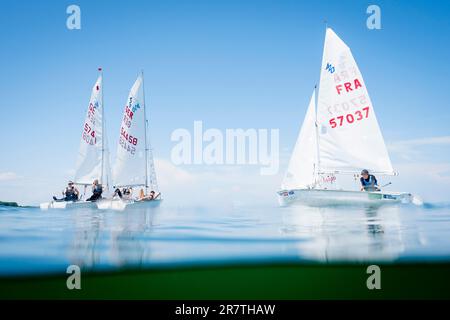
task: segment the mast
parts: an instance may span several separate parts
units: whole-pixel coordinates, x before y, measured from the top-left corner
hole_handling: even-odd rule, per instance
[[[103,184],[104,168],[104,155],[105,149],[104,145],[105,139],[105,130],[104,121],[105,123],[104,117],[104,113],[103,94],[103,72],[101,67],[99,67],[98,70],[100,72],[101,80],[102,78],[101,85],[101,96],[102,116],[102,137],[101,141],[102,145],[101,154],[101,169],[100,184]]]
[[[142,83],[143,97],[144,118],[144,133],[145,151],[145,155],[144,153],[145,159],[145,194],[147,194],[148,188],[148,148],[147,127],[147,116],[146,112],[145,95],[144,74],[143,70],[141,70]]]
[[[316,183],[317,185],[318,178],[320,171],[320,141],[319,143],[320,138],[319,134],[317,117],[318,113],[319,94],[317,84],[315,86],[316,101],[315,102],[315,122],[316,142],[317,151],[316,178]],[[328,26],[328,23],[326,19],[324,20],[325,28],[325,38],[324,43],[325,43],[326,39],[326,34]],[[324,48],[325,48],[325,44],[324,44]]]
[[[317,90],[317,86],[316,84],[314,88],[315,92],[315,124],[316,144],[316,151],[317,159],[315,177],[316,182],[315,184],[317,185],[319,173],[320,171],[320,155],[319,136],[318,125],[317,116],[318,106],[317,108],[318,97]]]

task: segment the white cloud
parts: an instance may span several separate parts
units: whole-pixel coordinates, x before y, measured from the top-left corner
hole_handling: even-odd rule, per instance
[[[194,182],[195,178],[192,174],[185,170],[173,164],[169,161],[159,158],[155,158],[155,168],[157,176],[158,181],[162,186],[175,185],[190,183]]]
[[[428,201],[449,201],[448,191],[450,188],[450,161],[448,160],[450,156],[450,147],[450,136],[437,136],[435,137],[430,137],[390,142],[387,146],[394,161],[394,167],[400,174],[396,182],[397,187],[417,194]]]
[[[393,178],[395,187],[396,190],[407,191],[417,195],[425,201],[428,202],[436,202],[449,201],[450,199],[448,190],[450,189],[450,163],[415,162],[410,163],[397,164],[396,168],[400,172],[399,176]]]
[[[280,183],[280,175],[268,176],[262,176],[259,171],[259,167],[255,166],[237,166],[231,165],[227,166],[205,165],[176,166],[169,161],[164,159],[156,159],[155,164],[158,181],[162,192],[165,198],[170,198],[170,203],[197,205],[207,203],[213,203],[219,205],[231,205],[247,203],[253,203],[255,204],[276,202],[276,190]]]
[[[11,181],[16,180],[22,178],[16,174],[17,173],[11,172],[0,172],[0,182],[5,181]]]
[[[401,164],[400,163],[399,168],[401,168],[402,175],[413,176],[419,179],[424,179],[428,181],[432,181],[436,183],[440,183],[447,184],[450,188],[450,163],[438,163],[423,162],[419,163]]]
[[[396,146],[397,145],[408,146],[412,147],[428,145],[437,145],[450,144],[450,136],[439,136],[437,137],[429,137],[416,139],[404,140],[398,141],[393,143],[392,145]]]
[[[424,151],[425,148],[433,147],[437,147],[450,145],[450,136],[439,136],[437,137],[430,137],[415,139],[395,141],[387,144],[387,148],[388,148],[391,154],[398,155],[401,159],[405,160],[410,161],[417,158],[426,156],[426,153]]]

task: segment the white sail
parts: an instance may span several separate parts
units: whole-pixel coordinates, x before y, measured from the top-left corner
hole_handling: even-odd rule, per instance
[[[92,90],[91,96],[85,120],[83,124],[81,141],[76,166],[76,171],[74,179],[76,184],[91,184],[96,178],[102,183],[104,171],[103,146],[103,125],[102,78],[100,74]]]
[[[384,174],[393,174],[393,170],[365,83],[349,48],[329,27],[326,34],[323,56],[318,99],[317,119],[319,126],[319,141],[320,171],[326,173],[330,172],[357,173],[365,168],[372,172]]]
[[[159,189],[157,179],[152,150],[151,145],[149,140],[148,145],[148,175],[149,173],[148,179],[149,187],[154,191],[158,193],[159,193]]]
[[[113,181],[116,186],[138,186],[136,185],[147,186],[147,172],[146,139],[146,123],[144,99],[143,84],[143,77],[139,76],[132,87],[126,102],[122,119],[119,138],[116,161],[113,170]]]
[[[315,185],[317,166],[317,145],[316,132],[315,91],[314,90],[296,143],[289,164],[288,169],[282,183],[282,189],[286,189],[309,188]]]
[[[103,123],[104,135],[104,142],[103,163],[103,176],[102,180],[103,188],[103,194],[106,195],[110,195],[112,191],[112,175],[110,157],[111,153],[110,155],[108,136],[107,131],[106,119],[105,118]]]

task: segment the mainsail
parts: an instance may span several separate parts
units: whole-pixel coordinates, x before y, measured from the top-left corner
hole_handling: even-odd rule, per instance
[[[288,169],[282,183],[282,189],[309,188],[314,186],[316,182],[317,165],[318,161],[317,150],[316,118],[315,93],[314,89],[297,141],[290,159]]]
[[[381,174],[394,174],[393,169],[364,80],[348,46],[329,28],[327,27],[323,56],[318,99],[317,114],[317,119],[319,127],[319,137],[320,173],[359,173],[364,167],[371,172]]]
[[[76,166],[75,183],[87,185],[92,183],[97,178],[101,184],[107,181],[107,171],[105,168],[109,167],[109,163],[108,158],[104,156],[106,147],[105,142],[103,117],[102,80],[101,74],[93,87],[86,116],[82,131],[82,136]]]
[[[147,134],[147,121],[145,107],[145,98],[143,82],[143,75],[140,75],[135,82],[130,91],[125,106],[121,124],[116,162],[113,171],[113,178],[115,186],[141,186],[150,187],[157,190],[156,181],[156,176],[154,173],[153,160],[151,152],[149,153]]]

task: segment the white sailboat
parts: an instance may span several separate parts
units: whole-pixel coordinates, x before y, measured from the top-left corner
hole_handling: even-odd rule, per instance
[[[143,72],[141,73],[130,90],[125,106],[120,129],[116,161],[113,170],[113,180],[116,188],[131,188],[135,191],[142,192],[147,196],[149,191],[154,191],[156,196],[159,193],[152,152],[150,146],[150,142],[148,138],[148,122],[146,112]],[[158,206],[161,201],[160,197],[154,200],[139,199],[138,194],[132,193],[128,199],[117,197],[100,201],[97,203],[98,209],[110,209],[121,210],[132,207],[136,208],[152,206]]]
[[[368,169],[370,173],[377,175],[395,175],[375,114],[371,101],[362,76],[349,48],[331,29],[327,27],[322,63],[318,98],[316,107],[315,89],[313,94],[285,176],[278,194],[280,204],[284,205],[294,202],[316,205],[322,205],[340,203],[371,203],[410,202],[413,196],[409,193],[377,191],[371,192],[341,189],[336,186],[337,176],[350,175],[357,177],[362,169]]]
[[[89,187],[96,178],[103,185],[104,190],[108,190],[110,177],[109,154],[107,146],[107,140],[105,128],[105,124],[103,100],[103,92],[102,73],[100,68],[100,73],[98,78],[92,89],[90,100],[82,130],[82,134],[77,161],[76,166],[76,171],[74,179],[74,184],[85,188],[83,193],[78,201],[53,201],[40,204],[40,209],[48,209],[53,208],[57,209],[80,208],[96,208],[96,204],[85,199],[87,198],[86,191],[91,192]]]

